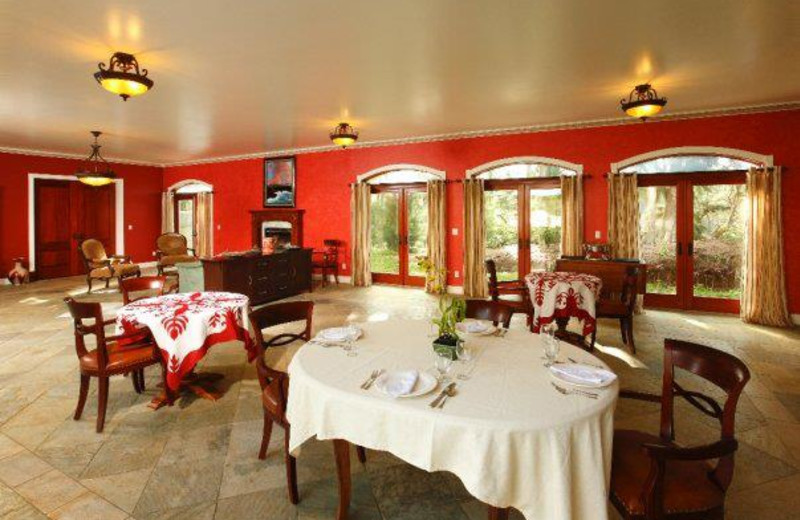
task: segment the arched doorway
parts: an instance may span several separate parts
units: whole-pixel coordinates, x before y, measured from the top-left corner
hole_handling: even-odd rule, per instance
[[[211,197],[213,193],[212,185],[193,179],[179,182],[168,188],[167,192],[163,231],[176,232],[186,237],[188,247],[196,251],[198,255],[209,255],[213,253],[213,206]],[[207,249],[198,252],[198,245],[202,249]],[[201,238],[201,234],[205,234],[205,239]]]
[[[620,173],[637,173],[639,195],[639,240],[640,256],[648,265],[648,280],[645,301],[646,306],[724,312],[738,312],[741,289],[746,197],[745,183],[746,171],[751,167],[771,164],[771,157],[737,150],[693,148],[666,150],[627,160],[615,169]]]
[[[359,176],[358,181],[370,184],[371,195],[370,208],[370,260],[374,282],[401,285],[423,286],[425,282],[425,272],[418,264],[420,258],[427,256],[428,214],[428,204],[426,186],[427,181],[446,178],[443,172],[422,166],[400,164],[382,167]]]

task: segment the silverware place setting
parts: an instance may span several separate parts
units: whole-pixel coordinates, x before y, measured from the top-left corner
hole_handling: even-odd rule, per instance
[[[378,377],[386,371],[383,369],[378,369],[373,371],[370,375],[359,387],[364,390],[368,390],[374,383]]]
[[[456,386],[454,382],[446,388],[444,397],[437,407],[438,409],[442,409],[449,398],[454,396],[456,393]]]
[[[429,405],[432,408],[436,408],[441,402],[445,398],[450,396],[450,392],[454,391],[456,384],[455,382],[451,382],[444,389],[443,388],[439,394]]]
[[[569,389],[558,385],[554,382],[551,381],[552,386],[560,393],[564,395],[569,395],[574,394],[584,396],[593,399],[598,399],[598,394],[574,388]]]

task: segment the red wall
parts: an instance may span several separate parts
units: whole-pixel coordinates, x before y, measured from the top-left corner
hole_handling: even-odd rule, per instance
[[[349,242],[350,229],[348,184],[361,174],[378,167],[396,163],[418,164],[446,171],[448,179],[464,178],[466,170],[487,162],[509,157],[530,155],[556,158],[583,165],[585,174],[592,176],[585,183],[586,217],[586,236],[593,239],[595,230],[600,230],[605,241],[607,201],[606,184],[602,177],[610,168],[610,164],[641,153],[678,146],[714,146],[740,149],[774,156],[775,164],[786,167],[783,186],[785,252],[791,312],[800,313],[800,227],[795,225],[800,219],[800,205],[795,200],[800,193],[800,148],[796,139],[800,132],[800,110],[780,112],[631,124],[435,142],[344,150],[298,155],[297,160],[298,207],[306,209],[305,246],[320,246],[324,238],[337,238]],[[165,188],[182,179],[194,178],[213,184],[215,193],[215,223],[222,227],[215,231],[215,252],[250,248],[249,209],[262,208],[262,159],[233,162],[166,168],[163,175]],[[462,205],[460,184],[449,186],[448,228],[459,227],[459,236],[449,236],[448,265],[451,272],[462,269]],[[461,284],[451,275],[450,283]]]
[[[19,256],[28,258],[28,173],[72,175],[80,165],[78,160],[51,158],[14,154],[0,153],[0,267],[5,274],[12,266],[12,259]],[[124,195],[125,253],[131,255],[134,261],[141,262],[153,261],[152,253],[156,237],[161,233],[162,168],[113,164],[113,169],[124,182]],[[133,226],[133,230],[128,230],[129,225]]]

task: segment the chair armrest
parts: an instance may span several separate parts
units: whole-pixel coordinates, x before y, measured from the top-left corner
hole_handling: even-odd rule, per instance
[[[681,447],[657,444],[643,444],[642,447],[650,457],[661,461],[668,460],[682,460],[686,461],[715,459],[729,455],[735,452],[738,447],[738,442],[734,439],[724,439],[713,443],[705,445],[693,447]]]
[[[110,267],[112,263],[111,258],[107,258],[103,260],[93,260],[87,259],[87,263],[90,269],[94,269],[106,267]]]
[[[619,397],[639,400],[660,403],[662,399],[660,395],[651,394],[647,393],[628,390],[619,390]]]
[[[119,260],[123,263],[130,263],[131,261],[130,255],[113,255],[109,258]]]

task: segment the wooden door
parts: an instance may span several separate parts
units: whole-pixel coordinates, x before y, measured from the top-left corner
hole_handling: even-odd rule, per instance
[[[35,220],[36,276],[40,279],[46,279],[84,274],[85,270],[79,248],[82,241],[89,238],[96,238],[103,244],[108,255],[115,254],[115,189],[113,184],[100,187],[90,187],[75,181],[63,180],[36,179],[34,185]]]

